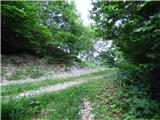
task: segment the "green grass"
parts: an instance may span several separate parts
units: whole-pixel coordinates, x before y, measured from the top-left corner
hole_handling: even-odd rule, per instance
[[[78,113],[79,113],[80,107],[82,103],[82,100],[85,96],[87,99],[88,97],[91,102],[95,102],[95,101],[99,95],[99,91],[101,90],[104,85],[104,83],[111,83],[108,81],[112,81],[113,77],[102,78],[95,81],[91,81],[81,85],[74,86],[74,87],[59,91],[56,92],[43,94],[35,97],[24,97],[20,99],[14,100],[16,99],[10,99],[10,100],[6,102],[2,102],[2,119],[5,120],[9,119],[11,120],[15,120],[13,119],[19,120],[24,119],[22,120],[28,119],[55,120],[76,120],[80,117]],[[103,71],[94,73],[92,73],[92,76],[95,75],[99,74]],[[3,97],[1,101],[4,101]]]
[[[120,94],[124,91],[123,90],[119,82],[116,77],[116,73],[111,76],[106,78],[96,79],[98,80],[88,82],[84,84],[79,85],[63,90],[51,93],[42,94],[38,96],[32,97],[24,97],[20,99],[14,100],[16,99],[11,99],[6,102],[4,102],[4,98],[2,98],[2,119],[5,120],[22,120],[20,119],[26,120],[30,119],[35,120],[39,119],[42,120],[76,120],[80,119],[80,115],[78,114],[80,110],[80,106],[82,105],[82,100],[84,97],[88,99],[92,104],[92,112],[95,118],[93,119],[98,120],[116,120],[114,119],[121,120],[158,120],[160,116],[158,112],[154,108],[152,112],[154,116],[143,116],[142,114],[140,118],[135,117],[140,111],[144,113],[145,109],[143,109],[143,111],[132,108],[135,110],[134,115],[130,113],[134,111],[129,109],[128,110],[129,104],[133,104],[134,96],[126,96],[127,93]],[[151,104],[158,108],[158,104],[153,103],[155,104]],[[147,99],[144,100],[147,101]]]
[[[89,95],[91,96],[91,93],[95,93],[100,83],[100,81],[103,79],[100,79],[95,82],[97,83],[91,82],[89,82],[83,85],[79,85],[71,88],[52,93],[43,94],[36,97],[28,97],[20,99],[14,100],[11,99],[7,102],[3,102],[4,99],[2,99],[2,119],[4,120],[8,120],[8,119],[12,120],[16,119],[17,120],[23,119],[28,119],[40,117],[40,118],[44,117],[46,119],[59,120],[57,119],[64,120],[75,120],[79,118],[79,113],[78,115],[80,104],[81,106],[82,99],[84,96]],[[44,111],[46,112],[41,112]]]
[[[94,62],[95,61],[89,61],[91,62],[87,61],[84,61],[86,62],[81,62],[80,65],[82,67],[89,67],[93,68],[106,69],[106,67],[102,67],[101,65]]]
[[[45,80],[37,82],[29,83],[22,84],[18,84],[12,85],[2,86],[1,93],[2,96],[10,95],[14,95],[28,90],[32,90],[36,89],[40,87],[48,86],[49,85],[53,85],[59,83],[63,83],[63,82],[75,80],[88,78],[93,77],[99,75],[105,74],[106,73],[116,71],[113,69],[106,69],[108,70],[103,70],[96,72],[85,74],[78,77],[69,77],[65,79],[57,79],[53,80],[49,79],[50,80]]]
[[[28,90],[32,90],[33,88],[33,90],[38,88],[41,87],[49,85],[53,85],[57,83],[61,83],[65,81],[69,81],[70,80],[61,79],[57,80],[46,80],[38,82],[29,83],[21,84],[12,85],[2,86],[2,90],[1,95],[3,96],[10,95],[14,95]],[[71,80],[73,79],[69,79]]]

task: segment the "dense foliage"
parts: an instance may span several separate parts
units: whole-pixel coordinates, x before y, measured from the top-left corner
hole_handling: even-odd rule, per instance
[[[118,65],[121,71],[120,78],[122,79],[121,83],[124,89],[125,94],[127,91],[128,96],[132,96],[138,94],[132,102],[135,106],[135,108],[132,108],[140,111],[148,109],[146,113],[144,112],[136,116],[141,116],[148,118],[147,113],[152,118],[153,116],[149,112],[155,113],[150,108],[151,104],[148,102],[146,106],[144,102],[147,98],[148,94],[155,99],[160,99],[160,87],[159,89],[160,83],[160,25],[160,2],[152,1],[139,1],[135,2],[129,1],[93,1],[92,18],[94,21],[93,25],[96,31],[97,36],[105,40],[113,40],[113,44],[122,54],[124,58],[123,62]],[[134,103],[136,99],[138,99],[138,103]],[[135,114],[132,109],[131,115]],[[145,105],[142,107],[141,105]]]
[[[97,57],[97,58],[101,64],[108,67],[112,67],[115,66],[116,62],[116,55],[113,48],[110,48],[105,51],[101,52],[100,52],[98,56]]]
[[[27,52],[33,54],[37,54],[40,56],[47,56],[51,58],[56,57],[56,58],[60,56],[64,57],[68,53],[75,55],[79,54],[79,52],[89,49],[91,46],[92,32],[90,27],[84,26],[81,21],[80,16],[76,10],[75,11],[75,6],[73,2],[69,3],[65,1],[22,1],[3,1],[1,6],[2,10],[2,53],[10,53]]]
[[[76,9],[75,11],[75,6],[73,2],[69,4],[69,3],[64,2],[60,1],[55,2],[51,1],[47,2],[39,2],[39,4],[42,8],[43,12],[41,13],[41,17],[44,25],[47,25],[51,32],[52,36],[53,39],[52,44],[56,45],[65,50],[77,55],[79,52],[87,49],[91,47],[91,38],[92,32],[90,28],[83,25],[79,15],[78,16]]]
[[[45,26],[41,24],[41,20],[39,16],[38,17],[38,13],[40,9],[35,9],[36,5],[35,3],[27,2],[18,2],[12,1],[8,2],[3,0],[2,5],[2,49],[2,54],[3,52],[5,53],[10,51],[13,50],[13,52],[18,50],[22,51],[22,50],[26,51],[24,50],[39,52],[40,49],[43,49],[40,47],[44,47],[44,46],[50,39],[51,35],[49,29]]]

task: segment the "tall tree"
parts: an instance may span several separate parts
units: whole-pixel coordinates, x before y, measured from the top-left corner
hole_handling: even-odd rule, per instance
[[[2,53],[7,53],[22,52],[29,52],[33,54],[38,54],[44,56],[48,54],[48,47],[56,47],[75,55],[78,55],[80,52],[90,48],[91,44],[92,36],[92,31],[90,27],[84,26],[75,8],[74,2],[69,3],[66,1],[2,1],[2,45],[3,43],[2,49]]]
[[[160,2],[152,1],[139,1],[135,2],[129,1],[94,1],[93,4],[94,6],[92,10],[92,18],[95,22],[94,26],[98,34],[97,35],[103,39],[106,40],[113,40],[113,43],[122,52],[125,58],[128,62],[132,63],[138,67],[141,72],[141,76],[143,72],[144,74],[143,78],[147,80],[149,78],[150,78],[153,89],[151,90],[154,90],[153,94],[158,98],[160,98],[160,90],[158,87],[160,84],[160,79],[159,81],[160,75],[160,54],[159,56],[160,50],[160,15]],[[132,76],[135,77],[137,76]]]
[[[44,46],[44,44],[48,42],[51,38],[51,35],[49,29],[45,26],[41,24],[40,25],[41,20],[39,16],[40,8],[38,8],[34,2],[30,2],[14,1],[2,1],[2,7],[1,5],[2,13],[2,54],[3,52],[7,53],[10,52],[14,52],[15,50],[24,51],[29,51],[37,53],[41,51]]]
[[[75,8],[74,2],[69,3],[66,1],[50,1],[46,2],[39,2],[39,7],[40,5],[43,11],[41,15],[42,20],[44,25],[47,25],[49,29],[50,29],[52,33],[53,41],[51,41],[51,44],[53,44],[63,49],[64,50],[77,55],[79,52],[88,48],[91,46],[91,42],[92,36],[90,28],[88,28],[83,25],[79,15]]]

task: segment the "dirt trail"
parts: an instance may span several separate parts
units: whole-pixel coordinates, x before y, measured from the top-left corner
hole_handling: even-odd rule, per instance
[[[52,85],[45,87],[40,87],[39,89],[35,90],[30,90],[19,94],[14,96],[6,96],[4,97],[8,99],[11,98],[18,98],[30,96],[35,96],[45,93],[53,92],[56,91],[61,90],[72,87],[73,86],[80,84],[85,83],[89,81],[94,80],[105,77],[109,77],[111,75],[109,72],[108,74],[104,74],[99,76],[94,77],[83,80],[83,79],[75,81],[71,81],[57,84],[56,85]]]
[[[85,98],[84,97],[82,107],[80,111],[81,119],[82,120],[95,120],[93,118],[93,114],[91,112],[91,105],[89,101]]]
[[[77,77],[75,76],[79,77],[78,76],[94,72],[98,71],[100,70],[94,69],[82,69],[78,70],[70,72],[66,72],[60,73],[56,75],[45,76],[38,79],[33,79],[19,80],[11,80],[13,81],[5,80],[1,81],[1,86],[11,85],[16,84],[20,84],[33,82],[37,82],[42,81],[48,79],[61,79],[69,77]]]

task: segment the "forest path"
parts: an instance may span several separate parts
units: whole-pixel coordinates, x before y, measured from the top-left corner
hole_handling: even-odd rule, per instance
[[[72,87],[73,86],[88,82],[90,81],[99,79],[104,77],[108,77],[112,75],[114,73],[106,73],[108,74],[104,73],[106,74],[99,75],[95,77],[88,78],[76,80],[71,81],[62,83],[54,84],[56,85],[51,85],[43,87],[41,87],[35,90],[29,90],[18,94],[18,95],[6,96],[4,97],[8,99],[9,98],[18,98],[25,97],[36,96],[42,94],[56,91],[61,90]]]
[[[20,84],[29,83],[42,81],[48,79],[62,79],[72,77],[77,77],[81,75],[85,75],[84,74],[95,72],[100,70],[94,69],[78,69],[80,70],[76,70],[69,72],[62,72],[58,74],[47,76],[41,77],[37,79],[33,79],[19,80],[2,80],[1,82],[1,86],[12,85],[16,84]]]
[[[76,116],[81,120],[94,120],[95,116],[94,112],[95,108],[95,102],[91,97],[95,98],[98,94],[97,90],[100,90],[100,86],[105,83],[101,82],[104,81],[110,81],[111,78],[116,75],[116,70],[112,69],[114,70],[106,69],[108,70],[99,70],[98,72],[94,72],[88,75],[88,74],[85,75],[80,77],[76,77],[72,79],[69,81],[65,81],[62,83],[50,84],[42,86],[38,86],[37,88],[29,89],[28,90],[24,88],[24,91],[18,92],[20,93],[7,94],[3,96],[2,97],[3,105],[7,108],[10,104],[14,104],[13,105],[11,109],[17,108],[15,109],[22,109],[18,107],[23,107],[25,112],[30,111],[31,111],[32,116],[28,116],[34,120],[38,120],[37,119],[41,120],[55,118],[57,119],[60,115],[63,118],[71,118]],[[34,109],[38,110],[38,113],[32,114]],[[5,86],[8,87],[12,92],[12,89],[10,89],[10,86]],[[35,108],[31,105],[31,107],[30,104],[35,105]],[[17,85],[14,85],[15,89],[16,89]],[[20,84],[20,86],[22,85],[24,84]],[[25,116],[24,114],[23,117]]]
[[[85,98],[83,98],[82,108],[80,109],[81,119],[82,120],[94,120],[93,114],[91,112],[91,103]]]

